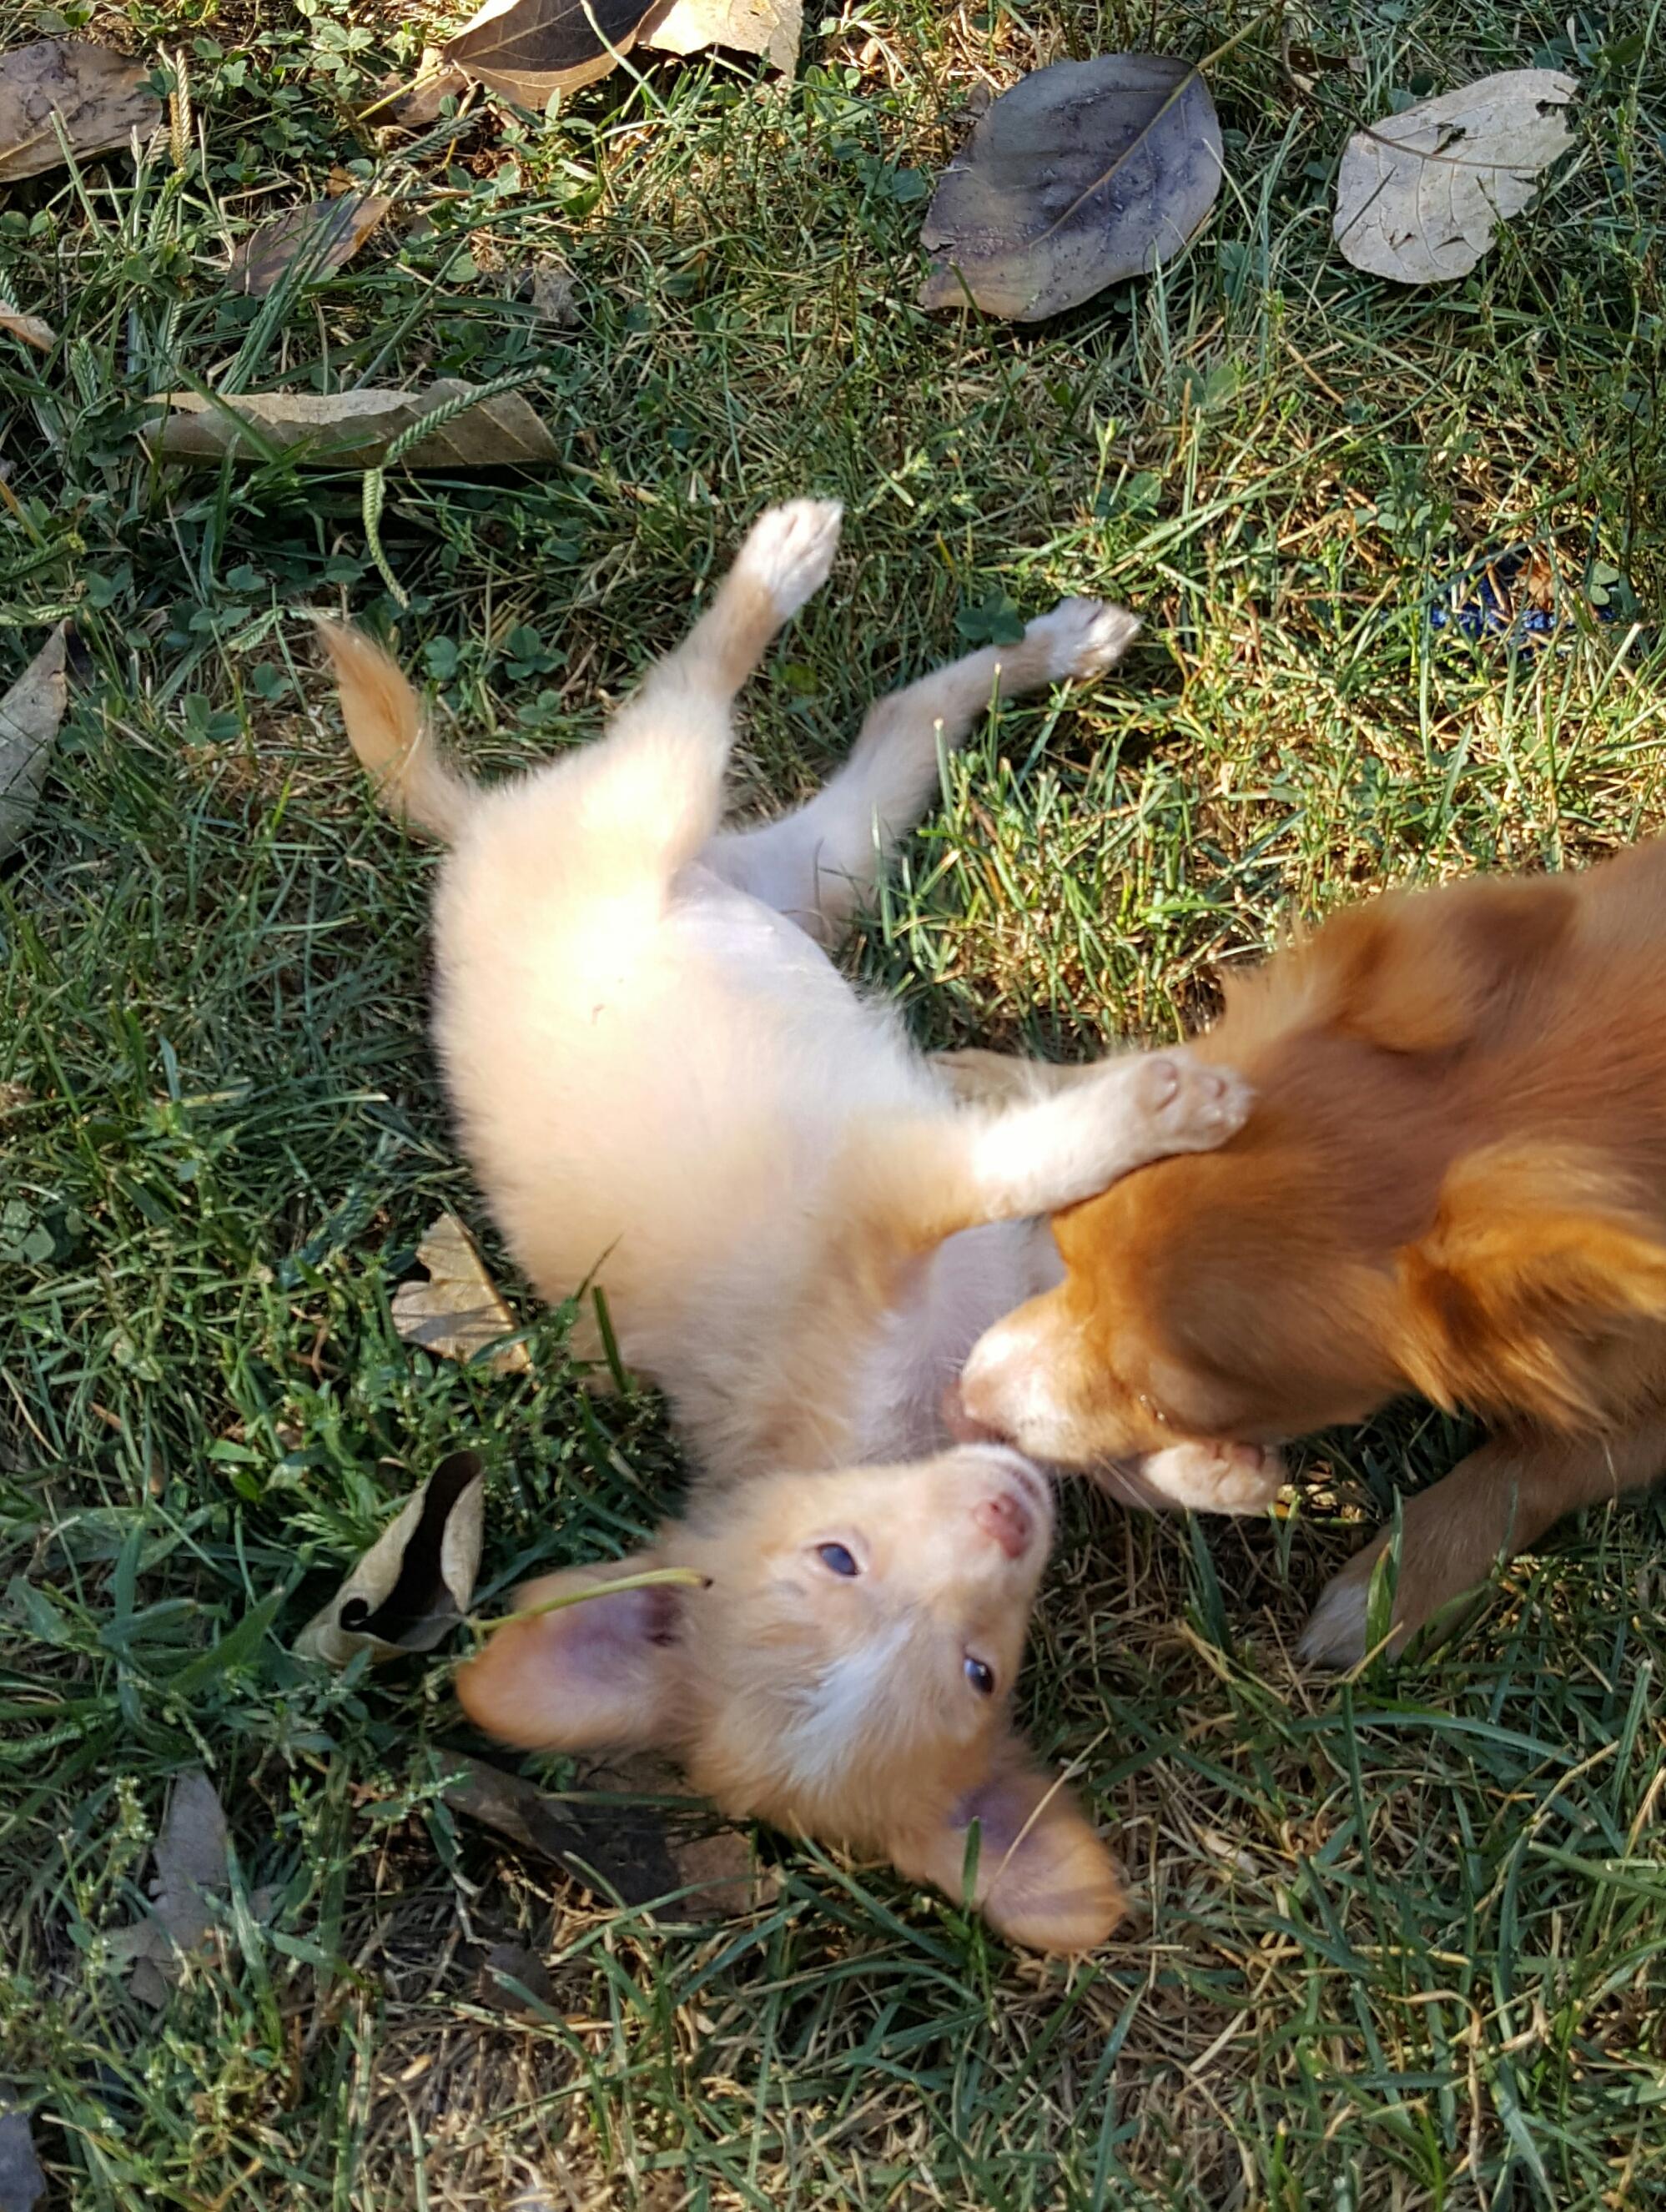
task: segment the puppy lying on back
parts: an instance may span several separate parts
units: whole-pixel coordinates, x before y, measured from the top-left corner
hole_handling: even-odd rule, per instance
[[[1499,1432],[1440,1484],[1408,1503],[1395,1615],[1400,1640],[1568,1510],[1651,1481],[1666,1468],[1666,845],[1651,842],[1577,877],[1468,882],[1420,894],[1389,896],[1333,918],[1309,940],[1227,986],[1224,1016],[1193,1048],[1242,1069],[1257,1101],[1239,1135],[1213,1157],[1165,1162],[1055,1222],[1066,1281],[989,1330],[962,1377],[962,1421],[1064,1465],[1218,1432],[1270,1440],[1361,1419],[1409,1391],[1486,1416]],[[1308,1656],[1349,1662],[1361,1656],[1377,1539],[1323,1593],[1304,1640]]]
[[[699,1468],[690,1510],[641,1558],[546,1578],[525,1600],[655,1564],[691,1565],[711,1578],[708,1590],[658,1588],[532,1617],[499,1631],[459,1677],[464,1706],[489,1733],[532,1748],[664,1747],[726,1810],[887,1855],[902,1871],[959,1895],[971,1821],[980,1824],[976,1899],[1018,1940],[1067,1950],[1101,1940],[1122,1910],[1110,1863],[1086,1821],[1014,1738],[1008,1706],[1052,1522],[1046,1482],[1009,1448],[946,1448],[939,1400],[982,1328],[1058,1274],[1043,1217],[1162,1154],[1221,1142],[1245,1111],[1237,1081],[1180,1053],[1107,1065],[1068,1092],[994,1110],[963,1107],[886,1012],[860,999],[827,958],[885,854],[937,788],[939,744],[958,744],[998,689],[1014,694],[1108,668],[1138,626],[1095,600],[1067,600],[1008,649],[976,653],[876,704],[848,767],[806,808],[762,829],[720,829],[733,697],[778,629],[826,578],[839,534],[840,509],[806,500],[767,513],[689,639],[653,670],[600,743],[489,791],[477,790],[437,757],[405,680],[362,635],[328,626],[350,738],[390,806],[452,845],[435,897],[436,1041],[466,1149],[507,1240],[542,1297],[559,1302],[599,1279],[628,1362],[666,1390]],[[1221,1451],[1169,1451],[1151,1478],[1179,1492],[1220,1481]]]

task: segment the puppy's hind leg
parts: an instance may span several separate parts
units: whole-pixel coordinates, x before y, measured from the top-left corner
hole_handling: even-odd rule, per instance
[[[707,864],[733,884],[795,920],[818,941],[830,945],[840,939],[897,842],[918,821],[938,790],[939,748],[951,750],[963,744],[980,714],[998,696],[1017,696],[1061,681],[1101,674],[1122,657],[1140,626],[1132,614],[1097,599],[1072,598],[1030,623],[1018,643],[972,653],[874,703],[848,761],[821,793],[804,807],[771,824],[719,836],[704,855]]]
[[[562,797],[583,806],[583,824],[655,878],[667,879],[711,839],[721,817],[723,776],[733,740],[732,702],[776,633],[826,578],[838,543],[842,510],[837,502],[800,500],[767,510],[754,526],[709,605],[679,646],[655,664],[613,719],[602,744],[593,749],[583,781],[567,781]]]

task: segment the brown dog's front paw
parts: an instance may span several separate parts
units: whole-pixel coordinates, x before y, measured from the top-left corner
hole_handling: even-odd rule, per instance
[[[1243,1125],[1254,1099],[1249,1085],[1233,1071],[1205,1065],[1182,1050],[1152,1056],[1140,1064],[1136,1075],[1139,1103],[1149,1120],[1157,1155],[1217,1150]]]

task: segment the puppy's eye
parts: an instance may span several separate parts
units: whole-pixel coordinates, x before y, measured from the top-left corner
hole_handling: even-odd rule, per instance
[[[816,1547],[818,1557],[831,1572],[843,1577],[855,1577],[860,1572],[858,1563],[849,1549],[840,1543],[829,1541],[820,1544]]]
[[[964,1670],[966,1679],[981,1695],[987,1696],[993,1694],[995,1687],[995,1674],[986,1662],[969,1654],[964,1660]]]

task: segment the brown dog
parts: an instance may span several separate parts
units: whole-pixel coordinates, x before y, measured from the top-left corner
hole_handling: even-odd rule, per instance
[[[1389,895],[1333,918],[1311,938],[1227,987],[1225,1014],[1195,1049],[1243,1070],[1258,1101],[1243,1130],[1223,1150],[1157,1164],[1055,1221],[1067,1279],[985,1332],[962,1376],[964,1415],[1043,1462],[1091,1467],[1188,1438],[1225,1436],[1271,1442],[1365,1417],[1410,1391],[1493,1420],[1498,1435],[1407,1509],[1395,1621],[1401,1639],[1570,1510],[1651,1482],[1666,1466],[1666,842],[1655,842],[1574,878],[1464,882],[1420,895]],[[1364,1651],[1369,1583],[1381,1536],[1323,1592],[1304,1643],[1307,1656],[1349,1662]]]

